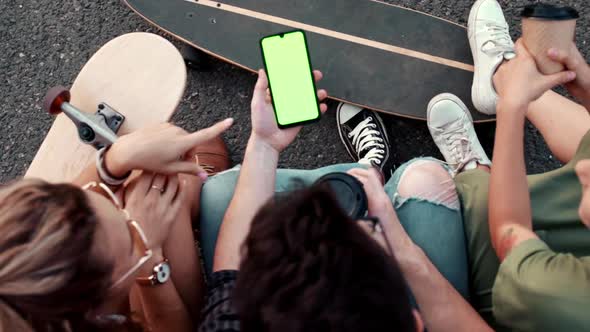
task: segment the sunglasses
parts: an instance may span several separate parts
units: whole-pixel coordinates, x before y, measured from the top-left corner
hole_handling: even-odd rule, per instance
[[[83,190],[89,190],[99,194],[110,200],[125,216],[126,223],[132,242],[134,252],[138,252],[141,256],[137,263],[133,266],[124,274],[115,281],[110,287],[111,289],[115,288],[135,273],[148,261],[152,258],[153,253],[146,243],[148,243],[147,238],[143,230],[137,221],[131,218],[129,213],[123,208],[119,199],[108,186],[102,183],[90,182],[82,187]]]

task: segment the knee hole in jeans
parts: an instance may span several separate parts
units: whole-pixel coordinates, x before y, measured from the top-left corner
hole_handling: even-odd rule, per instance
[[[453,179],[447,170],[441,165],[434,161],[419,161],[409,165],[401,176],[398,188],[398,195],[404,198],[415,198],[442,204],[454,209],[459,209],[459,202],[458,197]]]

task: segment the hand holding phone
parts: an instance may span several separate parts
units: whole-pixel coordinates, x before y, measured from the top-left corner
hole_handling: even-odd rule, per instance
[[[265,37],[260,40],[263,59],[267,74],[277,123],[281,129],[307,124],[319,120],[321,114],[318,101],[305,33],[300,30],[282,33]]]
[[[268,89],[268,82],[266,72],[261,69],[258,76],[258,80],[255,87],[251,106],[252,126],[252,138],[263,141],[278,152],[284,150],[295,138],[302,127],[294,127],[282,130],[278,127],[275,116],[274,111]],[[324,100],[327,96],[327,92],[321,89],[317,91],[317,96],[320,102]],[[322,73],[316,69],[313,73],[315,81],[318,82],[322,79]],[[321,114],[327,112],[327,105],[321,102],[320,107]]]

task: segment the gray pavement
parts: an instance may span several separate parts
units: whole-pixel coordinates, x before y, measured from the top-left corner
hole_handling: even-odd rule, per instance
[[[47,89],[55,85],[70,85],[82,66],[99,47],[116,36],[133,31],[146,31],[166,35],[142,21],[119,0],[90,1],[86,0],[0,0],[0,100],[2,104],[0,111],[0,184],[23,175],[52,123],[51,117],[41,111],[40,103]],[[241,162],[249,131],[249,103],[256,76],[215,60],[212,72],[189,71],[189,84],[180,109],[174,119],[175,123],[190,131],[201,128],[227,117],[235,117],[236,125],[225,136],[234,163]],[[304,128],[298,140],[281,155],[280,167],[309,169],[350,160],[339,140],[335,125],[334,103],[331,110],[318,124]],[[429,135],[424,122],[385,116],[392,145],[392,167],[414,157],[426,155],[440,156]],[[472,0],[391,0],[387,2],[415,9],[466,25]],[[527,167],[530,174],[554,169],[560,165],[550,153],[538,132],[529,124],[526,137]],[[574,6],[581,11],[582,19],[579,24],[577,38],[584,54],[590,55],[590,11],[585,0],[556,1]],[[501,0],[514,37],[520,34],[518,14],[521,7],[534,1],[516,0]],[[476,126],[486,149],[491,154],[494,124]]]

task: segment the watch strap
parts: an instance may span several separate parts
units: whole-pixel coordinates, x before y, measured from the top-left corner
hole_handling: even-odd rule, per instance
[[[164,264],[168,265],[169,263],[168,259],[165,259],[159,263],[155,264],[152,270],[152,274],[150,276],[146,277],[138,277],[135,279],[138,284],[144,286],[156,286],[162,284],[158,279],[158,267],[162,266]],[[168,277],[167,281],[170,278]]]
[[[157,285],[157,279],[153,276],[155,275],[152,275],[148,277],[138,277],[135,279],[138,284],[144,286],[153,286]]]

